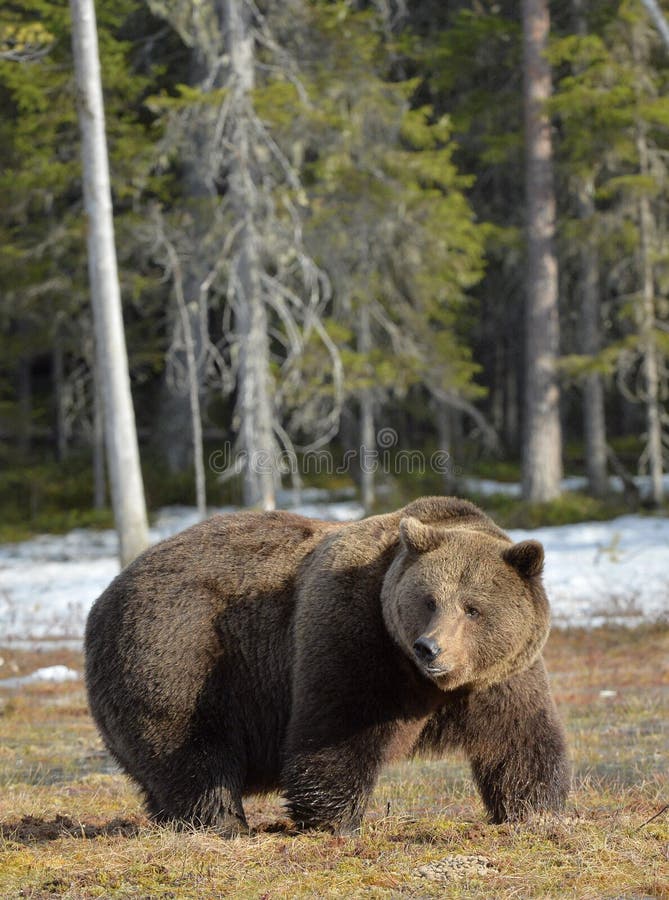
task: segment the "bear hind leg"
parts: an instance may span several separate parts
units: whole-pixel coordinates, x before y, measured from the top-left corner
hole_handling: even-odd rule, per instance
[[[240,796],[224,788],[208,788],[187,802],[175,802],[173,797],[164,801],[151,794],[147,796],[146,805],[150,816],[157,824],[170,824],[180,828],[190,827],[211,829],[225,837],[233,837],[240,834],[248,833],[249,829]]]
[[[201,773],[195,778],[192,768],[178,780],[172,775],[157,790],[154,782],[153,789],[146,789],[146,806],[151,819],[160,824],[170,824],[182,827],[207,828],[215,831],[225,837],[233,837],[239,834],[248,833],[249,829],[243,807],[241,790],[237,784],[226,782],[219,776],[204,780]]]
[[[147,800],[147,808],[150,816],[157,824],[169,824],[181,828],[193,827],[211,829],[225,837],[232,837],[249,832],[249,828],[240,797],[236,797],[223,789],[210,789],[201,795],[187,808],[180,806],[176,809],[172,802],[164,803],[151,796]]]

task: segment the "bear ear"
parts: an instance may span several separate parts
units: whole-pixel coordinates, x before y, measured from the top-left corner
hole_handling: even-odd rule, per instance
[[[434,549],[445,540],[443,532],[436,528],[426,524],[414,517],[409,516],[401,519],[399,527],[401,540],[407,550],[416,553],[424,553]]]
[[[503,559],[517,570],[520,575],[527,577],[540,575],[543,569],[544,559],[544,550],[542,544],[535,540],[527,540],[514,544],[505,550],[502,555]]]

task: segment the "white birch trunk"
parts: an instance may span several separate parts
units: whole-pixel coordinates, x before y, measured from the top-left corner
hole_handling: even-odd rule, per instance
[[[240,344],[240,352],[237,384],[241,445],[246,457],[243,498],[245,505],[271,509],[275,508],[275,492],[278,475],[276,446],[273,427],[272,383],[269,362],[269,346],[267,314],[260,281],[261,267],[258,240],[254,217],[258,189],[254,181],[250,128],[251,94],[254,87],[254,41],[249,29],[248,8],[241,0],[223,0],[224,21],[226,28],[235,121],[233,136],[234,151],[229,176],[230,199],[237,222],[241,224],[234,263],[233,283],[236,330]]]
[[[363,388],[360,393],[359,403],[360,409],[359,435],[360,443],[360,473],[361,501],[366,515],[371,513],[375,502],[375,474],[373,461],[376,449],[376,440],[374,422],[374,407],[372,390],[368,388]],[[359,310],[357,344],[358,352],[366,354],[371,351],[371,326],[368,306],[363,302]]]
[[[98,369],[103,383],[106,444],[114,515],[119,540],[121,564],[125,566],[149,544],[146,510],[128,368],[114,238],[111,195],[95,13],[93,0],[70,0],[79,121],[81,133],[85,207],[88,223],[88,261]]]
[[[551,95],[550,67],[545,56],[550,26],[548,0],[522,0],[523,36],[524,106],[526,159],[527,244],[525,418],[523,449],[523,495],[530,502],[547,502],[560,494],[562,474],[560,400],[557,366],[559,347],[558,286],[557,259],[554,251],[555,213],[551,127],[545,106]]]

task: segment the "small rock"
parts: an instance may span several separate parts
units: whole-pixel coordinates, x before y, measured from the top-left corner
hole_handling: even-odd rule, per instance
[[[462,855],[455,855],[445,857],[439,860],[423,865],[416,870],[415,874],[433,881],[443,882],[454,879],[463,879],[474,876],[486,876],[494,874],[499,874],[499,870],[495,867],[491,860],[484,856]]]

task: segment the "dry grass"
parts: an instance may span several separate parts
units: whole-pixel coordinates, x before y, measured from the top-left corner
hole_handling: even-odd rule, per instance
[[[574,788],[565,819],[538,819],[520,826],[488,826],[462,760],[406,763],[387,770],[377,788],[361,835],[342,839],[326,834],[293,834],[284,820],[278,798],[254,798],[246,804],[254,835],[225,842],[212,833],[180,833],[148,824],[134,789],[110,764],[87,712],[81,683],[0,690],[0,898],[178,898],[415,897],[506,897],[615,898],[669,897],[669,821],[667,771],[669,744],[669,629],[612,630],[554,632],[547,653],[556,693],[567,724],[575,770]],[[81,657],[66,650],[35,653],[1,651],[0,676],[25,673],[58,662],[81,668]]]

